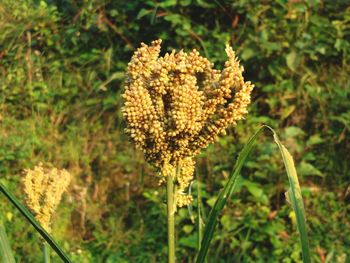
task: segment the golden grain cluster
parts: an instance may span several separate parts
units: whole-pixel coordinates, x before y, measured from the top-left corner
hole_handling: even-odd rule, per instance
[[[37,220],[43,227],[46,231],[50,232],[50,225],[52,216],[60,202],[62,194],[67,188],[70,182],[71,178],[70,174],[65,170],[60,170],[56,168],[48,168],[41,163],[32,169],[25,169],[24,174],[23,183],[26,196],[26,202],[31,211],[33,212]]]
[[[230,46],[226,45],[226,51],[228,58],[222,71],[213,68],[213,64],[207,59],[199,55],[198,51],[194,50],[188,53],[183,51],[167,53],[163,57],[159,57],[161,40],[152,41],[150,47],[143,43],[140,48],[136,50],[128,65],[127,78],[125,85],[123,115],[127,123],[126,131],[135,143],[138,148],[142,149],[147,160],[159,169],[162,177],[173,176],[177,183],[177,193],[176,197],[177,205],[181,206],[189,204],[193,198],[185,193],[193,177],[195,163],[193,157],[209,144],[214,142],[220,134],[224,133],[226,128],[230,125],[235,125],[237,121],[242,119],[247,112],[247,107],[250,102],[250,96],[253,86],[250,82],[245,82],[242,75],[243,69]]]

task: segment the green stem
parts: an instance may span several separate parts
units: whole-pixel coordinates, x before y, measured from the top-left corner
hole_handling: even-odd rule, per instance
[[[200,183],[198,173],[196,174],[197,184],[197,229],[197,249],[199,252],[201,245],[201,243],[203,235],[203,224],[201,214],[201,200]]]
[[[44,263],[50,263],[50,247],[47,242],[43,241],[43,251],[44,259]]]
[[[168,263],[175,263],[175,205],[176,205],[174,201],[174,180],[172,176],[168,174],[167,179],[167,213],[168,233]]]

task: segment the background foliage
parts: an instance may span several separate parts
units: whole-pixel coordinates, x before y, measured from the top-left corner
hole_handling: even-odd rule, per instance
[[[144,162],[142,154],[134,150],[124,133],[120,110],[124,71],[133,51],[140,43],[163,38],[163,51],[183,48],[187,50],[195,48],[221,67],[225,61],[224,46],[227,42],[233,46],[245,68],[245,77],[256,85],[249,116],[216,144],[211,146],[197,158],[197,174],[199,181],[193,184],[192,191],[196,195],[199,188],[204,206],[204,219],[233,166],[239,150],[262,122],[279,130],[285,144],[295,157],[305,200],[314,262],[350,262],[349,170],[350,160],[350,85],[349,81],[350,37],[350,7],[348,1],[294,0],[263,1],[251,0],[223,1],[190,0],[140,1],[84,0],[80,1],[58,0],[37,1],[33,0],[0,0],[0,180],[18,196],[24,198],[20,183],[22,169],[32,167],[40,161],[68,169],[74,176],[70,191],[57,212],[53,233],[75,262],[162,262],[166,256],[166,236],[164,190],[158,187],[153,169]],[[300,253],[294,215],[285,199],[286,183],[282,165],[272,141],[266,138],[261,140],[239,183],[239,194],[234,196],[224,212],[210,252],[210,262],[300,262]],[[1,197],[0,202],[1,219],[7,229],[18,262],[39,262],[41,257],[38,238],[34,230],[16,218],[14,209]],[[191,208],[179,210],[177,221],[178,233],[178,256],[181,262],[193,262],[196,249],[196,237],[195,213],[198,201]]]

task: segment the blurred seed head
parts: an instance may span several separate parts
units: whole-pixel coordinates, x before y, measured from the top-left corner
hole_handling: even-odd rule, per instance
[[[50,227],[52,216],[60,202],[63,192],[66,191],[71,179],[71,175],[65,170],[60,170],[56,168],[48,168],[41,163],[32,169],[25,169],[24,172],[23,183],[26,196],[26,202],[31,211],[33,212],[36,218],[46,231],[50,232],[51,228]]]
[[[193,198],[185,195],[185,191],[192,179],[195,164],[193,157],[216,140],[219,135],[224,133],[227,127],[244,118],[249,103],[253,85],[249,82],[245,82],[242,75],[243,69],[230,46],[226,45],[226,51],[228,58],[222,71],[214,69],[213,64],[207,59],[199,55],[198,51],[194,50],[188,53],[183,51],[166,53],[163,57],[159,57],[161,40],[154,40],[150,46],[142,43],[140,48],[136,50],[127,68],[127,79],[125,84],[123,115],[127,123],[126,131],[139,149],[143,151],[147,160],[161,171],[160,173],[164,180],[166,176],[174,176],[176,168],[180,169],[176,179],[178,185],[177,204],[181,206],[189,204]]]

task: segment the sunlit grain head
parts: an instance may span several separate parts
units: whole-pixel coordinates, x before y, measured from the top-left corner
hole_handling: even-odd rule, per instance
[[[56,168],[49,168],[40,163],[32,169],[28,169],[24,170],[23,184],[26,197],[26,202],[31,211],[32,211],[39,222],[47,231],[50,231],[51,218],[57,207],[60,202],[63,193],[67,188],[70,182],[71,178],[70,174],[65,170],[60,170]]]
[[[228,58],[222,71],[216,70],[208,59],[201,56],[198,51],[194,50],[188,53],[183,51],[166,53],[163,57],[159,57],[161,40],[152,41],[150,47],[143,43],[140,48],[136,50],[128,65],[127,78],[125,85],[123,115],[127,123],[126,131],[134,142],[144,153],[147,160],[160,170],[160,175],[164,177],[177,175],[175,179],[178,186],[178,206],[186,205],[191,201],[191,197],[186,197],[185,191],[192,179],[195,164],[193,157],[216,140],[219,135],[224,133],[227,127],[244,118],[247,111],[253,86],[250,82],[245,82],[242,74],[243,69],[230,46],[226,45],[226,51]],[[178,169],[178,173],[173,172]]]

